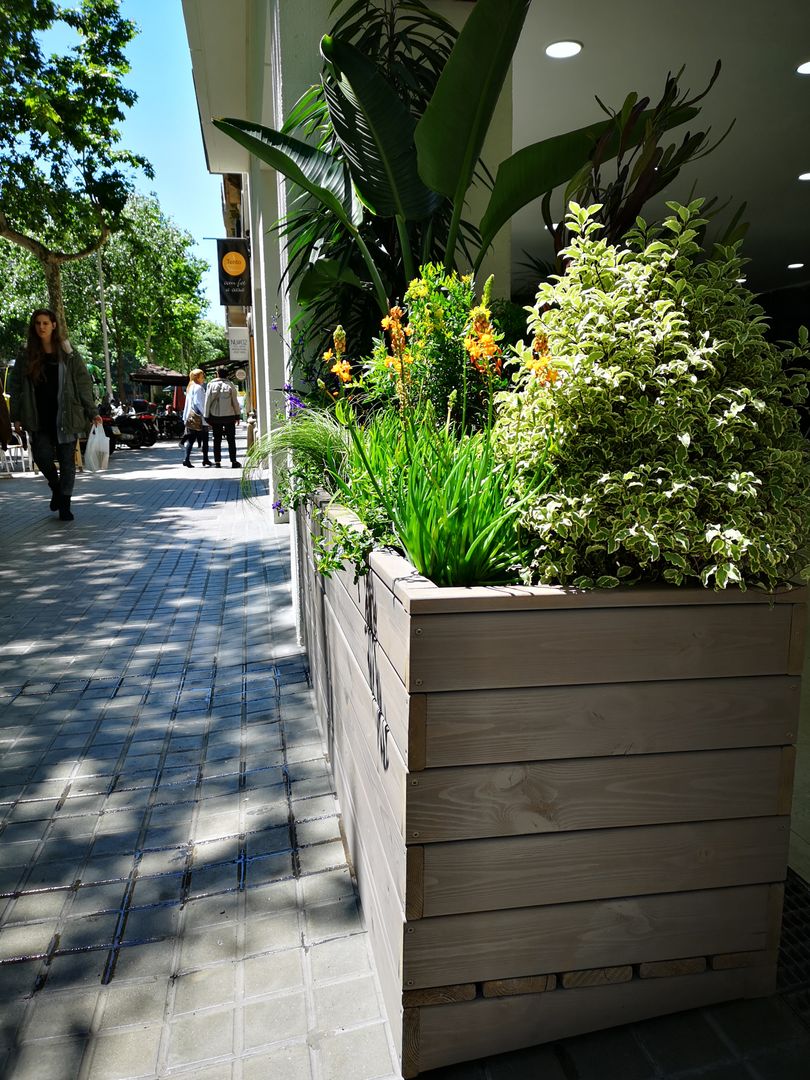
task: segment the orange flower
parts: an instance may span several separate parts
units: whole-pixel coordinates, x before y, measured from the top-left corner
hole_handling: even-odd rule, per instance
[[[542,383],[546,385],[552,385],[557,382],[560,373],[550,364],[548,360],[542,357],[538,357],[526,361],[526,368]]]
[[[337,376],[340,381],[345,384],[351,382],[351,366],[349,361],[345,360],[337,359],[330,371]]]
[[[471,323],[468,335],[465,339],[465,346],[472,364],[478,371],[487,376],[500,375],[502,367],[502,354],[491,323],[489,309],[483,306],[478,306],[471,311]]]
[[[334,351],[330,348],[323,353],[323,361],[327,362],[334,358]]]

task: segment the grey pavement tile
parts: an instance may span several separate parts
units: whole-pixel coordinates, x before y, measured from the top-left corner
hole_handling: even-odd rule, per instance
[[[342,842],[339,840],[300,849],[299,854],[299,864],[301,874],[311,874],[331,869],[336,869],[346,865],[346,854]]]
[[[170,1068],[229,1054],[232,1050],[233,1038],[234,1012],[230,1009],[219,1011],[208,1011],[201,1014],[184,1017],[171,1024],[168,1048],[168,1063]]]
[[[291,849],[291,835],[289,826],[286,821],[283,825],[254,830],[248,833],[245,840],[247,853],[251,857],[262,855],[285,852]]]
[[[295,881],[283,881],[261,886],[248,888],[245,893],[247,918],[250,919],[256,915],[269,914],[276,914],[291,910],[297,910],[298,902]]]
[[[486,1080],[527,1080],[534,1077],[544,1080],[569,1080],[568,1076],[561,1065],[552,1046],[539,1046],[490,1058],[486,1062]],[[424,1074],[431,1078],[435,1075],[437,1080],[439,1071]]]
[[[751,1075],[758,1080],[806,1080],[810,1064],[810,1047],[806,1044],[799,1046],[788,1046],[753,1059],[748,1063],[751,1070]]]
[[[227,923],[233,923],[239,918],[241,898],[237,892],[233,891],[218,895],[189,900],[184,907],[184,930],[201,929],[205,927],[215,927],[220,924]]]
[[[315,983],[328,982],[354,975],[365,974],[371,970],[371,962],[367,934],[358,934],[351,937],[332,939],[310,946],[309,952],[313,979]]]
[[[185,972],[217,963],[232,962],[236,959],[237,943],[237,933],[234,924],[217,924],[213,931],[209,928],[191,931],[183,936],[179,972]]]
[[[334,901],[343,900],[358,895],[347,866],[322,872],[312,873],[301,877],[301,885],[305,906]]]
[[[181,914],[179,905],[175,904],[154,907],[131,909],[128,913],[122,940],[127,943],[143,941],[149,938],[163,938],[175,936],[178,932]]]
[[[16,1080],[76,1080],[87,1042],[86,1038],[60,1038],[39,1040],[25,1044],[21,1047],[11,1075]]]
[[[117,959],[114,976],[119,984],[124,980],[131,979],[152,978],[156,976],[169,976],[174,970],[174,948],[169,942],[160,942],[126,946],[121,948]]]
[[[734,1056],[726,1043],[700,1013],[682,1013],[652,1019],[633,1026],[635,1035],[655,1063],[664,1071],[678,1071],[714,1064],[728,1063]]]
[[[118,920],[117,911],[69,919],[63,927],[60,935],[59,946],[60,951],[79,949],[108,945],[112,943]]]
[[[300,913],[296,910],[288,910],[276,915],[264,917],[252,916],[245,921],[243,955],[248,956],[273,950],[290,948],[302,945]]]
[[[364,1022],[381,1019],[382,1013],[374,978],[369,976],[358,979],[316,987],[314,993],[317,1021],[320,1028],[328,1030],[338,1030],[356,1026]]]
[[[0,930],[0,959],[7,960],[18,958],[26,958],[45,954],[57,928],[57,921],[49,920],[41,923],[15,924],[8,924]]]
[[[312,1080],[309,1048],[306,1042],[299,1042],[271,1049],[265,1052],[243,1058],[241,1064],[243,1080]]]
[[[117,910],[123,901],[126,885],[125,881],[110,884],[83,886],[72,895],[72,901],[67,910],[67,914],[74,916],[96,914],[106,911]]]
[[[59,890],[35,892],[19,896],[11,905],[4,917],[4,923],[18,923],[33,920],[52,920],[60,915],[63,909],[71,898],[72,894],[67,891]]]
[[[652,1080],[658,1072],[636,1041],[630,1028],[622,1027],[597,1032],[562,1041],[560,1045],[564,1062],[568,1062],[576,1070],[575,1074],[583,1080]]]
[[[100,1022],[101,1029],[139,1025],[149,1025],[162,1022],[166,1009],[167,981],[162,979],[130,985],[120,985],[114,977],[112,984],[105,988],[103,996],[103,1011]]]
[[[179,900],[181,895],[183,876],[180,872],[159,876],[137,879],[133,890],[131,902],[131,906],[147,906],[168,901]]]
[[[717,1026],[723,1035],[741,1056],[764,1046],[773,1047],[783,1043],[803,1043],[808,1047],[808,1032],[788,1006],[777,998],[762,998],[738,1001],[714,1007],[705,1011],[712,1024]]]
[[[71,885],[78,877],[82,864],[84,853],[82,852],[80,857],[65,861],[52,862],[41,858],[35,862],[26,880],[25,886],[26,890]]]
[[[158,1026],[147,1026],[130,1031],[101,1034],[93,1039],[90,1048],[91,1057],[89,1067],[86,1074],[87,1080],[129,1080],[129,1078],[152,1076],[156,1067],[162,1029]]]
[[[179,976],[175,982],[174,1014],[194,1013],[200,1010],[229,1004],[235,1000],[235,965],[221,964],[214,967]]]
[[[247,871],[247,875],[252,885],[260,885],[293,877],[294,871],[292,853],[282,855],[260,856],[255,858],[250,861]]]
[[[393,1063],[385,1027],[382,1023],[325,1037],[318,1040],[320,1063],[323,1080],[369,1080],[390,1076],[393,1071]]]
[[[208,1066],[203,1066],[198,1063],[188,1068],[173,1069],[169,1075],[173,1078],[179,1077],[196,1080],[231,1080],[234,1075],[234,1065],[229,1061],[224,1061]],[[274,1080],[270,1075],[266,1074],[263,1080]]]
[[[15,843],[11,843],[4,832],[0,849],[0,867],[12,866],[25,867],[38,849],[40,841],[36,839],[19,841]]]
[[[212,893],[219,893],[236,888],[239,874],[235,861],[227,863],[210,865],[205,865],[192,871],[190,888],[189,892],[192,897],[202,897]]]
[[[296,824],[296,837],[298,845],[302,846],[307,845],[332,841],[341,841],[340,824],[338,816],[321,818]]]
[[[3,1001],[8,1002],[20,998],[29,996],[33,990],[39,974],[43,968],[43,962],[39,960],[30,960],[25,962],[3,965],[2,970],[3,994]]]
[[[23,1034],[26,1041],[69,1034],[83,1035],[89,1033],[99,995],[97,990],[76,991],[70,990],[51,992],[46,990],[36,995],[32,1003],[32,1009]]]
[[[305,1036],[307,1032],[307,1016],[305,996],[303,992],[278,995],[262,1000],[246,1002],[242,1010],[244,1046],[248,1051],[268,1044]]]
[[[303,951],[298,948],[291,948],[285,951],[278,951],[249,957],[243,962],[244,993],[247,998],[302,988],[304,984],[303,961]]]

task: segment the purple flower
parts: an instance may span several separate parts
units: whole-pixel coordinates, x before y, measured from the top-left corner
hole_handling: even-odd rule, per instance
[[[272,509],[278,513],[281,514],[285,512],[284,506],[281,500],[277,500],[272,503]]]
[[[276,308],[271,320],[271,324],[270,327],[271,331],[278,331],[278,325],[279,313],[278,308]]]

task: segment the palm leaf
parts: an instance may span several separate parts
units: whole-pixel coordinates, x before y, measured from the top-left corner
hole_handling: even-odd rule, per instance
[[[372,62],[349,43],[327,36],[321,42],[322,53],[335,72],[336,83],[324,79],[324,90],[333,127],[347,160],[354,184],[367,206],[377,215],[416,221],[432,216],[442,199],[426,187],[419,177],[413,140],[414,121],[409,111]]]

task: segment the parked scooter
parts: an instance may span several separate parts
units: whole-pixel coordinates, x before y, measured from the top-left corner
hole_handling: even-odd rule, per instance
[[[113,405],[110,418],[102,417],[105,427],[105,432],[119,444],[125,445],[132,449],[140,449],[147,445],[151,445],[155,440],[151,438],[141,417],[132,414],[122,405]],[[108,422],[111,430],[107,431]]]

